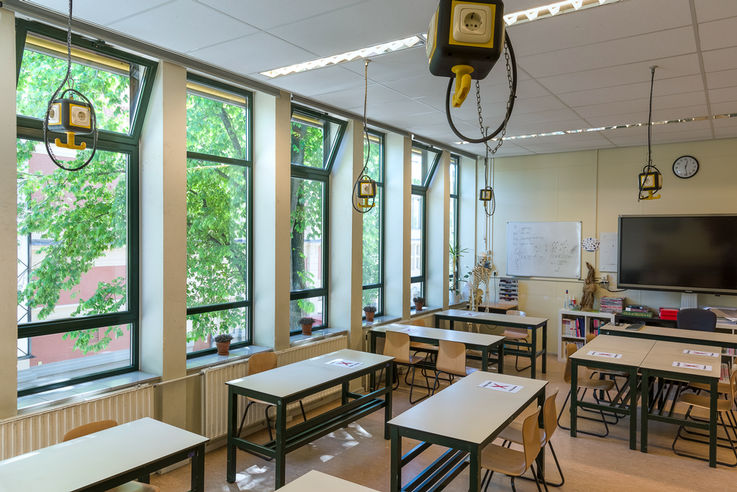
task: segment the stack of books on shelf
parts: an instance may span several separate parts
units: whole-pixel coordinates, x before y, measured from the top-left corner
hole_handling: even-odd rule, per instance
[[[584,331],[585,329],[584,322],[584,318],[563,318],[562,321],[562,329],[564,336],[570,337],[583,338],[585,335]]]
[[[637,305],[631,305],[626,307],[624,313],[629,316],[633,316],[645,318],[650,318],[654,315],[647,306]]]
[[[591,333],[598,336],[600,326],[602,326],[610,322],[606,319],[602,319],[592,318],[591,321]]]
[[[600,301],[600,311],[610,313],[619,313],[623,311],[624,307],[624,302],[625,298],[621,297],[602,297]]]
[[[500,276],[499,281],[498,296],[500,301],[518,301],[518,280],[513,278],[501,277]]]

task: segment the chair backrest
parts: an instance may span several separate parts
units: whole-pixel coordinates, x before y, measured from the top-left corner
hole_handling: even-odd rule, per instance
[[[440,340],[436,363],[437,370],[455,375],[466,376],[466,349],[465,344],[458,342],[444,340]]]
[[[383,353],[383,355],[394,357],[395,362],[404,363],[409,363],[410,355],[410,339],[409,334],[395,331],[386,331],[386,335]]]
[[[525,418],[522,429],[522,436],[525,460],[525,468],[528,468],[535,459],[539,453],[541,448],[541,438],[540,434],[541,430],[538,423],[538,418],[540,411],[540,407],[538,407],[536,411]]]
[[[274,351],[270,351],[268,352],[259,352],[251,356],[248,360],[248,375],[256,374],[265,371],[273,369],[277,367],[277,357]]]
[[[522,317],[526,316],[526,312],[525,311],[515,310],[507,310],[506,313],[506,315],[511,315],[524,316]]]
[[[586,342],[587,343],[591,342],[597,335],[593,333],[588,333],[585,338]]]
[[[557,428],[557,414],[556,399],[559,391],[557,390],[547,397],[543,406],[543,418],[545,434],[545,442],[547,443],[551,439],[553,434]]]
[[[101,420],[82,425],[72,429],[63,436],[62,442],[64,442],[91,434],[103,430],[114,427],[118,425],[117,421],[113,420]]]
[[[729,395],[732,408],[734,408],[735,404],[735,395],[737,395],[737,366],[734,366],[730,378],[730,395]]]
[[[712,311],[703,309],[691,308],[678,311],[677,318],[677,327],[681,329],[697,330],[702,331],[708,331],[712,332],[716,330],[717,317]]]
[[[566,346],[566,361],[564,373],[564,382],[570,383],[571,378],[571,367],[570,356],[574,354],[578,349],[577,345],[574,343],[568,343]]]

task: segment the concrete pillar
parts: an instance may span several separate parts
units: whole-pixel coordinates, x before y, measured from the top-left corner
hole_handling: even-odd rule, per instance
[[[164,381],[186,375],[186,272],[187,250],[186,209],[186,68],[162,61],[159,65],[143,129],[140,148],[141,246],[141,367],[143,371],[160,375]],[[173,425],[184,427],[186,423],[186,388],[184,382],[162,386],[157,398],[157,417]]]
[[[443,150],[426,194],[426,221],[427,227],[426,238],[427,242],[426,281],[426,301],[428,306],[448,309],[449,293],[449,224],[450,202],[450,153]]]
[[[291,106],[289,94],[284,92],[277,97],[256,92],[254,98],[254,147],[253,180],[254,275],[252,299],[254,312],[254,344],[280,349],[289,347],[290,244],[290,212]]]
[[[386,199],[385,250],[385,311],[388,316],[399,316],[404,319],[409,318],[411,305],[410,292],[410,265],[411,253],[410,248],[411,204],[411,150],[412,144],[410,138],[388,133],[385,140],[386,150],[386,168],[385,187]]]
[[[0,71],[0,163],[0,204],[0,258],[0,419],[16,415],[17,406],[17,240],[17,225],[16,220],[17,210],[16,191],[17,181],[16,134],[16,84],[15,21],[14,14],[7,10],[0,8],[0,66],[5,68]]]
[[[349,348],[361,350],[363,342],[362,321],[362,301],[363,217],[351,205],[354,183],[358,178],[363,167],[363,135],[362,126],[359,121],[353,120],[349,122],[342,146],[333,168],[330,185],[329,222],[330,227],[329,240],[330,264],[329,281],[329,325],[333,328],[346,328],[349,332]]]

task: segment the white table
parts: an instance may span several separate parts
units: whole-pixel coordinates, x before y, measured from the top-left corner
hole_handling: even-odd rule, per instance
[[[226,480],[231,483],[235,482],[236,464],[236,448],[242,449],[262,457],[274,458],[276,463],[275,485],[277,489],[285,484],[286,454],[358,419],[381,408],[385,408],[385,422],[392,418],[391,403],[392,399],[391,382],[393,378],[392,365],[393,357],[345,349],[227,382],[228,388],[228,427]],[[236,433],[238,429],[238,395],[256,399],[273,404],[276,408],[276,439],[265,444],[258,444],[239,437]],[[286,428],[286,411],[288,404],[336,386],[342,386],[342,405],[307,420]],[[349,392],[349,381],[373,373],[386,368],[386,385],[364,395]],[[339,360],[359,364],[354,366],[333,364]],[[385,439],[389,439],[388,428],[385,424]]]
[[[370,492],[379,492],[374,490],[315,470],[313,470],[291,482],[278,490],[281,492]]]
[[[737,350],[737,335],[731,333],[702,331],[644,325],[638,329],[630,329],[631,324],[621,325],[615,325],[610,323],[600,327],[599,332],[603,334],[635,338],[642,338],[663,341],[686,343],[693,343],[715,347],[728,348]],[[642,320],[646,323],[647,319]]]
[[[540,406],[544,404],[546,381],[481,371],[477,371],[461,379],[433,396],[414,406],[389,422],[391,437],[391,491],[401,491],[401,469],[433,444],[449,448],[435,463],[421,472],[404,487],[411,488],[421,483],[432,484],[434,490],[442,489],[469,464],[469,490],[478,491],[480,484],[480,457],[482,449],[488,444],[536,398]],[[521,386],[517,392],[499,391],[479,386],[487,381]],[[415,448],[402,456],[402,437],[422,441]],[[544,474],[544,452],[538,455],[539,474]],[[542,412],[539,423],[542,428]]]
[[[141,478],[145,481],[150,473],[192,457],[191,486],[194,491],[204,491],[204,455],[207,438],[149,418],[129,422],[82,437],[34,451],[0,462],[0,492],[65,492],[81,490],[105,490]]]

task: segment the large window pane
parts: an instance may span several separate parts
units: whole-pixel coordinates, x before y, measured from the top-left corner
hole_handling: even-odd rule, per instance
[[[143,68],[120,60],[73,47],[73,60],[71,74],[74,84],[74,88],[83,94],[92,102],[96,115],[98,128],[105,130],[126,134],[130,132],[132,114],[131,101],[137,101]],[[62,81],[66,70],[66,45],[53,40],[28,34],[17,88],[17,114],[40,119],[45,117],[49,100],[55,90]]]
[[[382,188],[378,187],[374,208],[363,215],[363,285],[369,285],[376,284],[381,282],[381,214]]]
[[[126,325],[114,326],[18,339],[18,390],[23,391],[34,387],[60,383],[97,373],[104,372],[131,366],[131,345],[130,326]]]
[[[292,178],[291,183],[291,290],[296,291],[323,287],[323,233],[324,219],[323,215],[324,183],[320,181],[297,178]]]
[[[248,212],[249,170],[246,166],[221,164],[207,161],[188,159],[187,171],[187,306],[191,307],[245,300],[248,296]]]
[[[191,353],[214,348],[215,344],[214,337],[219,333],[227,333],[233,336],[232,344],[251,341],[248,338],[248,323],[247,308],[237,308],[232,309],[187,315],[187,353]]]
[[[364,164],[366,161],[366,157],[368,154],[368,163],[366,173],[375,181],[380,183],[383,182],[383,168],[382,164],[383,154],[383,141],[382,137],[369,133],[370,148],[364,137]]]
[[[18,319],[20,323],[121,312],[128,309],[128,244],[127,155],[99,150],[90,165],[78,172],[63,171],[54,166],[40,142],[19,139],[17,143],[18,162]],[[74,166],[76,151],[62,149],[57,153]]]
[[[424,197],[420,195],[412,195],[411,206],[411,242],[410,240],[411,256],[410,273],[412,277],[420,276],[424,274],[423,269],[423,257],[424,253],[423,242],[423,235],[424,201]]]
[[[301,330],[299,320],[304,317],[310,317],[314,319],[313,329],[322,326],[326,318],[325,307],[325,297],[314,297],[290,301],[290,333],[294,333]]]
[[[342,125],[340,123],[310,114],[294,111],[292,116],[291,131],[291,161],[292,165],[324,169],[328,167],[330,156],[338,142]]]
[[[377,313],[383,312],[383,306],[380,305],[380,289],[377,288],[373,289],[364,289],[362,295],[362,307],[369,306],[373,306],[377,308]]]
[[[414,304],[413,299],[416,297],[424,297],[424,282],[416,282],[411,284],[411,296],[410,301],[412,301],[411,307],[414,308]]]
[[[247,99],[243,96],[212,88],[188,81],[187,106],[187,151],[237,159],[247,159],[248,123]]]

